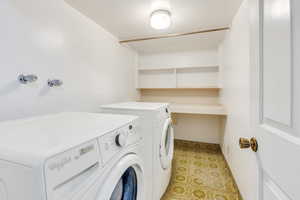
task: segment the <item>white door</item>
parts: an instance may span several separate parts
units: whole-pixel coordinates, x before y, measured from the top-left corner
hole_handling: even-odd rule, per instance
[[[252,74],[253,130],[253,136],[257,138],[258,144],[257,158],[260,168],[259,186],[260,196],[260,200],[300,200],[300,81],[300,0],[249,0],[250,4],[251,40],[251,60]],[[248,144],[244,142],[244,148]]]

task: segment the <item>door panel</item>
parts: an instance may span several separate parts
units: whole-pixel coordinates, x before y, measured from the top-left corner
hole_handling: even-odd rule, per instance
[[[272,181],[272,185],[277,185],[286,195],[292,197],[289,199],[298,200],[300,196],[299,189],[299,181],[300,163],[298,157],[300,150],[300,146],[296,143],[299,139],[292,136],[289,136],[284,132],[276,128],[272,127],[268,125],[260,125],[260,135],[258,136],[261,148],[260,147],[259,155],[261,162],[263,173],[263,183],[264,187],[268,187]],[[264,200],[271,200],[273,199],[264,198]],[[266,182],[265,183],[266,177],[269,177]]]
[[[278,186],[274,184],[274,183],[269,177],[265,176],[264,181],[264,187],[263,189],[264,199],[275,200],[288,200],[291,199],[287,197]]]
[[[0,182],[0,199],[3,200],[7,200],[7,199],[6,190],[7,192],[5,185],[1,179]]]
[[[291,47],[291,25],[290,4],[290,0],[264,0],[263,23],[263,105],[264,105],[263,109],[264,119],[278,122],[284,125],[291,126]]]

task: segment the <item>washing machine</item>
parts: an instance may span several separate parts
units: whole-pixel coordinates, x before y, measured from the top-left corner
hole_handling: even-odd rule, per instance
[[[138,117],[134,116],[84,113],[62,113],[53,115],[0,123],[0,194],[1,200],[116,200],[144,200],[144,178],[143,163],[139,154],[140,145],[142,140],[139,128]]]
[[[169,183],[171,175],[174,146],[174,133],[168,103],[159,103],[137,102],[126,102],[124,103],[120,103],[101,106],[101,112],[119,114],[128,114],[135,115],[140,117],[140,122],[141,132],[144,141],[141,149],[142,157],[145,164],[145,186],[146,190],[145,192],[147,200],[159,200],[164,193]]]

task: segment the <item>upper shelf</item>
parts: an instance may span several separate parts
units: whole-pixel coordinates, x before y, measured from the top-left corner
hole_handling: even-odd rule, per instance
[[[175,70],[181,70],[196,69],[196,70],[199,69],[199,70],[204,69],[210,69],[216,71],[220,70],[219,69],[219,66],[211,65],[213,66],[194,66],[178,67],[162,67],[148,68],[142,67],[138,68],[138,71],[154,71],[173,70],[177,69]]]
[[[149,68],[138,68],[137,79],[137,88],[142,89],[220,89],[219,82],[219,66],[213,65],[209,66],[197,66],[175,67],[167,67],[161,68],[163,67]]]
[[[162,88],[156,87],[158,88],[153,88],[141,87],[135,89],[142,90],[219,90],[223,88],[216,86],[202,86],[200,87],[182,87],[166,88]]]

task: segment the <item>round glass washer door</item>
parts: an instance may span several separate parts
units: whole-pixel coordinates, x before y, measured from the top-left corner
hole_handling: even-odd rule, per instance
[[[119,180],[113,191],[113,192],[109,200],[136,200],[137,198],[137,176],[135,171],[134,168],[130,167],[124,172],[124,173],[120,179]]]
[[[168,118],[165,122],[163,128],[163,130],[160,145],[160,157],[161,165],[163,169],[169,169],[171,166],[173,157],[174,149],[174,131],[171,118]]]
[[[143,163],[141,159],[137,155],[129,153],[115,163],[112,163],[106,166],[109,167],[102,173],[107,174],[101,177],[99,182],[93,187],[94,190],[89,191],[87,197],[91,196],[90,198],[86,198],[83,200],[91,200],[95,198],[95,200],[140,200],[144,199],[144,180]],[[96,196],[94,197],[95,192]]]

